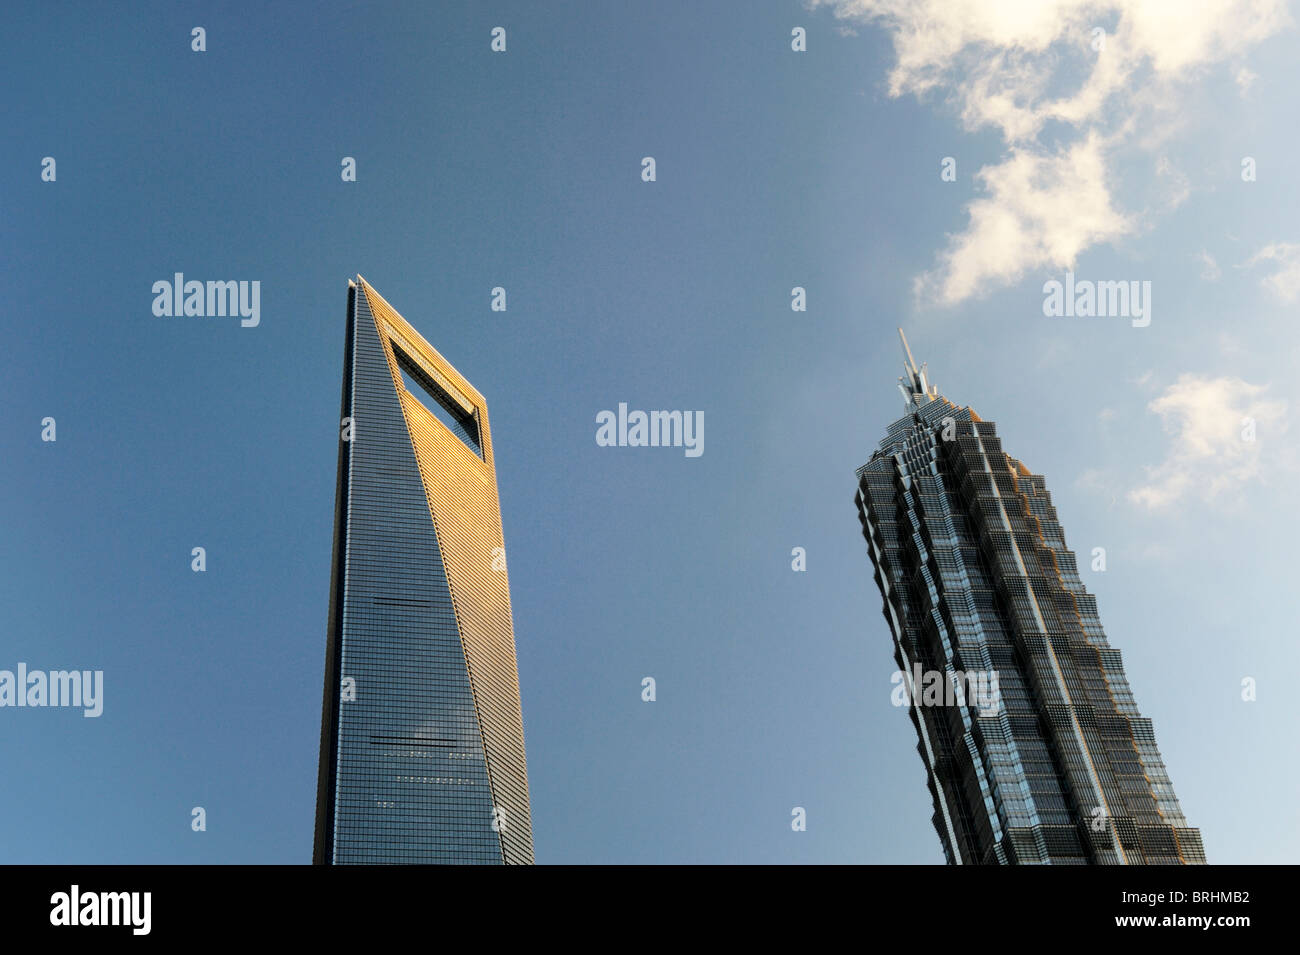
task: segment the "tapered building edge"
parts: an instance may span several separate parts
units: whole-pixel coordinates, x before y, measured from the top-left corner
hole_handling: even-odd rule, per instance
[[[480,680],[500,681],[501,671],[494,676],[491,665],[476,679],[476,660],[482,665],[491,651],[482,641],[492,639],[475,613],[464,617],[454,595],[452,604],[478,727],[478,742],[487,772],[488,787],[497,806],[511,806],[511,825],[502,824],[496,833],[500,864],[533,863],[531,815],[515,647],[510,609],[508,577],[501,566],[506,630],[496,636],[508,653],[508,679],[513,699],[501,699],[498,689],[483,689],[492,699],[480,700]],[[402,398],[410,398],[397,380],[393,354],[397,340],[388,341],[380,325],[401,336],[427,361],[474,402],[485,449],[479,454],[490,482],[490,508],[479,517],[493,519],[500,531],[500,507],[485,399],[360,275],[349,281],[340,421],[354,415],[361,295],[387,355],[414,462],[421,473],[435,537],[442,538],[439,509],[455,503],[435,493],[428,455],[428,427],[418,437]],[[346,601],[343,594],[348,574],[353,445],[346,439],[340,441],[337,476],[329,610],[313,853],[313,864],[335,864],[337,801],[339,797],[340,721],[343,714],[340,693]],[[476,587],[462,560],[456,559],[457,569],[447,563],[448,553],[439,539],[443,574],[472,590]],[[443,514],[453,549],[456,545],[458,506]],[[499,747],[510,747],[512,740],[518,744],[513,755]],[[511,713],[518,724],[510,736]],[[509,712],[492,709],[505,703]]]
[[[343,603],[340,591],[343,583],[342,563],[345,559],[347,488],[351,442],[340,440],[336,480],[335,513],[332,547],[330,594],[326,649],[313,854],[313,864],[327,865],[332,863],[333,821],[337,759],[337,733],[340,699],[339,689],[341,682],[340,659],[341,616]],[[351,404],[352,372],[356,285],[349,280],[341,400],[339,418],[340,422],[348,415]]]

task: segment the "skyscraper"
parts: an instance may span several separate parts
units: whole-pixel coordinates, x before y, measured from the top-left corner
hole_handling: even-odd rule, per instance
[[[533,851],[521,709],[506,566],[491,434],[484,398],[362,278],[349,282],[330,608],[329,612],[314,858],[315,863],[532,863]]]
[[[896,658],[934,805],[933,821],[950,864],[1173,864],[1206,862],[1199,831],[1187,826],[1147,720],[1140,715],[1126,680],[1119,650],[1109,646],[1092,596],[1085,591],[1043,479],[1003,452],[993,424],[941,396],[914,361],[903,337],[906,377],[900,379],[906,414],[892,424],[869,462],[858,469],[857,508],[893,638]],[[996,688],[996,694],[930,691],[976,686]]]

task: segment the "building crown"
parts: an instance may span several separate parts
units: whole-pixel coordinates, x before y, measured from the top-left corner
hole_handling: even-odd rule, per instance
[[[898,379],[898,387],[903,396],[906,412],[918,408],[938,397],[938,387],[929,383],[926,374],[926,362],[918,368],[914,360],[904,333],[900,326],[898,330],[904,353],[905,360],[904,364],[906,375]]]

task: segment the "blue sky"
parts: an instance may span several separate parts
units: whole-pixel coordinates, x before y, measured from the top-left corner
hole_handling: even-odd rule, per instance
[[[855,2],[705,4],[331,4],[297,12],[231,4],[23,5],[4,31],[0,272],[6,281],[0,417],[0,668],[104,670],[104,715],[53,709],[0,709],[0,860],[12,862],[308,862],[311,854],[347,278],[359,272],[488,398],[511,579],[538,862],[942,862],[912,726],[890,702],[892,649],[853,506],[854,473],[900,410],[898,324],[944,394],[996,422],[1006,450],[1046,477],[1072,548],[1106,547],[1107,571],[1082,573],[1211,862],[1295,862],[1300,848],[1291,677],[1297,672],[1293,415],[1300,264],[1293,91],[1300,79],[1287,8],[1259,0],[1226,0],[1195,16],[1161,4],[1055,2],[918,21],[931,5]],[[1042,285],[1070,269],[1080,278],[1152,282],[1152,321],[1044,317]],[[154,317],[151,284],[179,270],[191,278],[261,281],[261,320]],[[595,415],[618,407],[704,411],[705,452],[596,446]],[[507,28],[507,52],[488,49],[493,26]],[[207,548],[207,572],[190,571],[192,547]],[[791,572],[791,548],[807,548],[807,572]],[[342,157],[357,158],[357,182],[340,180]],[[793,806],[807,809],[807,832],[790,831]],[[206,808],[207,832],[190,831],[193,806]],[[489,309],[494,286],[507,289],[508,311]],[[792,287],[807,289],[807,312],[791,311]],[[956,158],[957,181],[940,180],[941,158]],[[190,50],[192,27],[206,28],[207,51]],[[1108,33],[1105,51],[1089,49],[1094,23]],[[641,701],[642,677],[656,678],[657,701]],[[656,182],[641,181],[643,156],[656,157]],[[57,442],[40,440],[44,417],[57,419]],[[791,50],[793,27],[807,29],[807,52]]]

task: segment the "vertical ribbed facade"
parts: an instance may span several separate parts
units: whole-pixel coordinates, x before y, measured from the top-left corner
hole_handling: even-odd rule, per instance
[[[532,863],[533,854],[521,709],[501,522],[487,409],[483,397],[360,277],[349,289],[342,414],[352,425],[340,449],[314,858],[317,863]]]
[[[993,424],[939,396],[908,355],[903,390],[908,412],[892,425],[869,462],[858,470],[856,504],[907,696],[934,807],[933,821],[950,864],[1173,864],[1206,862],[1198,830],[1187,827],[1147,720],[1141,716],[1125,678],[1120,652],[1109,645],[1097,614],[1095,598],[1086,592],[1042,478],[1003,452]],[[930,706],[916,675],[939,673],[947,686],[969,674],[996,675],[996,703],[968,698]]]

